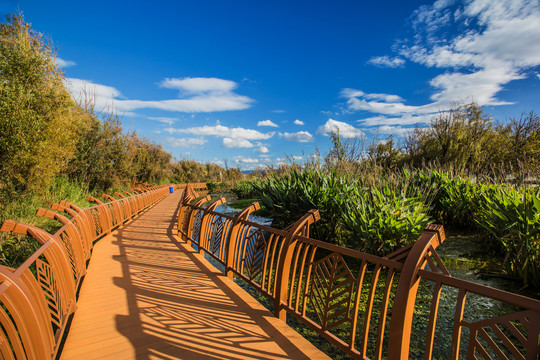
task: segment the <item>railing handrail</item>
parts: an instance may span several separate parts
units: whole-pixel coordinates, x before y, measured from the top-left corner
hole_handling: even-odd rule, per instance
[[[94,242],[131,219],[169,194],[169,186],[178,187],[178,185],[169,185],[153,186],[126,197],[120,194],[121,199],[105,196],[111,201],[104,203],[90,196],[89,201],[94,201],[99,204],[83,209],[64,201],[54,204],[50,208],[69,214],[71,218],[50,210],[39,209],[37,215],[51,218],[61,222],[62,226],[53,235],[37,227],[10,220],[4,221],[0,227],[0,231],[21,234],[35,238],[41,245],[33,254],[15,269],[0,265],[0,305],[0,343],[0,358],[13,359],[54,359],[59,349],[59,343],[66,329],[67,321],[76,309],[77,290],[85,273]],[[205,184],[194,184],[200,188],[206,188]]]
[[[530,298],[451,277],[435,250],[445,239],[443,226],[429,225],[416,242],[384,257],[369,254],[310,238],[308,232],[309,224],[304,228],[305,234],[298,234],[298,228],[293,225],[283,230],[249,221],[248,216],[231,216],[190,203],[197,195],[190,186],[191,197],[182,200],[179,212],[178,232],[182,239],[197,246],[197,250],[206,252],[224,265],[226,275],[232,278],[233,272],[274,302],[274,314],[285,321],[285,312],[294,316],[354,358],[369,359],[367,352],[372,351],[375,359],[381,359],[385,352],[388,359],[408,359],[411,345],[412,323],[418,305],[416,301],[420,280],[428,281],[434,284],[429,315],[424,346],[424,357],[429,360],[433,354],[442,287],[458,290],[458,295],[454,309],[450,357],[455,360],[465,350],[468,358],[482,356],[489,359],[504,354],[503,346],[507,352],[524,359],[536,359],[540,351],[540,301]],[[468,292],[514,306],[526,311],[472,322],[464,319],[466,296]],[[513,340],[499,330],[493,334],[480,328],[494,326],[505,327],[509,320],[519,325],[512,325]],[[346,325],[350,328],[349,339],[344,340],[332,332],[333,327]],[[356,259],[362,263],[355,276],[347,265],[343,257]],[[461,334],[464,327],[470,330],[466,348],[462,348]],[[315,257],[317,249],[324,249],[331,255]],[[359,301],[365,301],[364,310],[359,309]],[[314,291],[313,284],[320,280],[327,284],[319,283]],[[379,281],[385,281],[384,287],[378,288]],[[368,345],[372,340],[375,345],[371,351]],[[356,321],[363,313],[362,325]],[[364,284],[371,276],[371,285]],[[372,331],[375,320],[379,325]],[[227,251],[227,257],[223,258],[223,251]],[[362,292],[367,285],[367,293]]]

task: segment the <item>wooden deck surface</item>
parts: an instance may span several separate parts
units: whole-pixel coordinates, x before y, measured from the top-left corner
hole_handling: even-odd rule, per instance
[[[174,219],[181,193],[175,192],[119,230],[97,242],[94,248],[88,271],[81,288],[77,309],[61,354],[61,359],[231,359],[330,359],[306,340],[283,323],[234,283],[225,277],[198,254],[173,235]]]

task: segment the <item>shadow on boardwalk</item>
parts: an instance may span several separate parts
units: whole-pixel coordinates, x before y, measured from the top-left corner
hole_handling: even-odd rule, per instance
[[[61,358],[173,359],[329,359],[268,311],[235,284],[210,265],[202,256],[180,242],[172,233],[180,193],[175,193],[122,229],[103,239],[96,244],[90,266],[79,299],[79,308],[75,315]]]

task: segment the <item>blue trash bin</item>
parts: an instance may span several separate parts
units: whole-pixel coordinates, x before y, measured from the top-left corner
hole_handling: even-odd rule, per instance
[[[171,186],[168,188],[170,189],[170,193],[173,193],[174,192],[174,188],[175,187]]]

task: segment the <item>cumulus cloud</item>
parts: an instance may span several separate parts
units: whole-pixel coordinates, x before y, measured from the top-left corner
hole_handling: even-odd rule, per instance
[[[408,105],[405,100],[396,95],[367,93],[361,90],[351,89],[343,89],[340,95],[347,99],[346,104],[349,111],[366,111],[385,118],[382,122],[388,125],[406,125],[412,120],[425,121],[426,115],[448,108],[457,101],[475,101],[481,106],[488,105],[492,106],[509,104],[512,102],[499,99],[499,95],[510,82],[535,75],[531,70],[540,65],[540,2],[533,0],[510,1],[506,0],[471,0],[467,1],[449,0],[439,0],[430,5],[421,6],[413,13],[410,19],[413,36],[397,41],[392,49],[403,59],[431,68],[440,69],[444,72],[429,81],[433,91],[430,97],[432,102],[418,106]],[[370,60],[370,63],[391,64],[391,60],[399,58],[378,57]]]
[[[385,56],[379,56],[371,58],[368,62],[369,64],[385,68],[392,68],[403,67],[405,63],[405,60],[399,57],[389,58],[391,57]]]
[[[225,137],[222,141],[222,146],[225,148],[252,148],[254,145],[248,140],[240,138],[235,138],[237,139]]]
[[[274,132],[268,133],[263,133],[256,130],[250,129],[240,128],[242,127],[231,128],[221,125],[217,125],[213,126],[208,126],[185,128],[169,128],[165,130],[171,133],[186,133],[195,135],[208,136],[226,137],[234,139],[259,140],[263,140],[271,138],[275,134]]]
[[[55,59],[55,63],[58,67],[63,68],[72,67],[70,66],[74,66],[77,64],[73,61],[69,60],[65,60],[61,58],[57,57]]]
[[[405,136],[409,134],[414,131],[414,128],[404,128],[400,126],[396,126],[382,125],[384,126],[380,126],[373,128],[370,129],[370,132],[377,134],[384,135],[388,135]]]
[[[325,124],[321,126],[317,129],[317,133],[324,135],[329,135],[333,132],[339,132],[340,136],[347,138],[362,138],[366,135],[360,130],[347,123],[338,121],[331,119],[329,119]]]
[[[282,134],[280,134],[284,139],[288,141],[307,142],[313,142],[315,139],[313,135],[306,131],[301,131],[294,133],[290,133],[286,132]]]
[[[266,120],[262,121],[259,121],[257,124],[257,126],[261,126],[274,127],[278,127],[278,125],[274,123],[270,120]]]
[[[113,87],[95,83],[91,81],[74,78],[65,78],[65,85],[77,102],[85,104],[84,103],[92,102],[99,110],[111,107],[116,100],[114,99],[119,99],[123,96],[117,89]]]
[[[166,144],[172,147],[179,147],[190,148],[203,145],[207,142],[207,140],[203,138],[181,138],[167,137],[163,139],[165,143]]]
[[[296,119],[295,121],[294,119],[294,123],[295,125],[299,125],[302,126],[306,124],[302,121],[298,119]]]
[[[121,92],[113,87],[99,84],[86,80],[71,78],[66,79],[66,84],[76,100],[92,99],[89,94],[95,98],[95,105],[101,108],[113,107],[119,111],[129,111],[146,108],[177,112],[186,112],[190,113],[241,110],[249,108],[254,100],[246,96],[239,95],[233,91],[238,87],[234,81],[212,78],[191,78],[166,78],[158,85],[164,88],[175,89],[179,91],[179,99],[155,100],[134,100],[121,97]]]
[[[265,154],[269,153],[269,149],[265,146],[262,146],[261,144],[261,146],[254,150],[254,152],[261,154]]]
[[[241,156],[237,156],[233,158],[234,163],[243,170],[252,170],[265,167],[265,165],[261,164],[259,159],[255,158]]]
[[[184,78],[166,78],[160,83],[160,87],[179,90],[183,93],[193,94],[212,93],[229,93],[237,88],[237,84],[233,81],[216,78],[188,77]]]
[[[251,141],[265,140],[274,136],[275,132],[263,133],[256,130],[241,128],[242,127],[231,128],[221,125],[216,125],[214,126],[208,126],[184,128],[174,128],[170,127],[163,130],[171,134],[187,134],[199,136],[214,136],[222,138],[222,146],[225,148],[251,148],[255,146]]]

